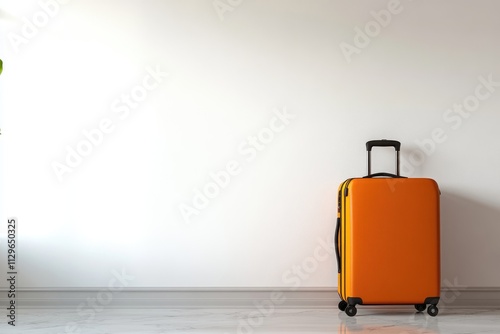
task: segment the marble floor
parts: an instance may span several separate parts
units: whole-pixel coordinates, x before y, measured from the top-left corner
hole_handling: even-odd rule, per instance
[[[433,318],[425,313],[416,313],[410,306],[393,308],[359,307],[357,315],[351,318],[336,309],[182,309],[82,309],[20,309],[16,315],[16,327],[9,326],[4,316],[0,325],[0,333],[46,334],[83,333],[101,334],[108,333],[195,333],[244,334],[257,333],[267,334],[276,333],[357,333],[424,334],[439,333],[468,334],[494,334],[500,333],[500,309],[468,309],[454,308],[440,309],[439,315]]]

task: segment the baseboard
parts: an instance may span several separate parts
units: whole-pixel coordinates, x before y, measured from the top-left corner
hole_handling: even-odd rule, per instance
[[[159,288],[130,288],[112,291],[110,289],[81,288],[77,289],[19,289],[16,293],[16,305],[20,308],[83,308],[96,307],[119,308],[254,308],[260,305],[265,307],[294,308],[336,308],[339,301],[336,288],[303,288],[294,290],[279,288],[176,288],[169,289]],[[459,307],[466,308],[500,308],[500,288],[462,288],[460,289],[444,289],[441,295],[440,308],[454,308]],[[0,305],[8,305],[7,292],[4,288],[0,293]]]
[[[500,288],[496,287],[470,287],[468,288],[455,288],[443,289],[441,292],[440,308],[447,307],[454,307],[465,308],[469,307],[480,308],[482,307],[500,309]]]

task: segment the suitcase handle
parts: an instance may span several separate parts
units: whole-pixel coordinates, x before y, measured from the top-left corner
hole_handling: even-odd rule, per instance
[[[371,151],[373,147],[386,147],[390,146],[394,147],[396,151],[400,151],[401,144],[399,141],[382,139],[383,140],[372,140],[367,142],[366,145],[367,151]]]
[[[335,246],[335,250],[338,268],[338,273],[341,273],[341,262],[339,250],[339,241],[340,227],[341,221],[340,217],[338,217],[335,231],[335,242],[334,240]]]
[[[381,173],[376,173],[365,176],[363,178],[383,177],[400,178],[407,178],[407,177],[394,174],[383,172],[379,172]]]
[[[393,177],[394,174],[384,173],[377,173],[372,176],[371,171],[371,151],[373,147],[389,147],[391,146],[395,148],[396,154],[396,177],[400,177],[400,154],[399,156],[401,144],[399,141],[382,139],[383,140],[371,140],[366,143],[366,147],[368,155],[368,175],[365,177],[382,176],[388,176]]]

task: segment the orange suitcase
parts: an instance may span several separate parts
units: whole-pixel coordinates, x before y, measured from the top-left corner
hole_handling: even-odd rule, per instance
[[[338,214],[335,241],[335,246],[338,265],[338,292],[341,299],[338,308],[351,317],[357,314],[356,305],[413,304],[419,313],[427,309],[428,315],[435,316],[439,313],[437,306],[440,296],[440,267],[439,188],[434,180],[427,178],[407,178],[399,175],[399,153],[401,144],[397,141],[389,140],[376,140],[366,143],[368,155],[368,176],[361,178],[352,178],[345,181],[340,185],[338,195]],[[396,151],[396,174],[382,173],[371,174],[371,149],[378,146],[393,146]]]

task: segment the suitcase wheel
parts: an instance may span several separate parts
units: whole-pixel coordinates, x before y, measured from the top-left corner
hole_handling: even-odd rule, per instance
[[[339,302],[338,306],[339,310],[344,311],[345,311],[346,308],[348,304],[347,303],[347,302],[342,300],[342,301]]]
[[[418,312],[422,312],[426,310],[426,304],[417,304],[416,303],[415,308]]]
[[[431,316],[433,317],[437,316],[439,311],[436,305],[430,305],[427,309],[427,313]]]
[[[357,311],[356,307],[352,305],[348,305],[345,310],[345,313],[350,317],[352,317],[356,315]]]

